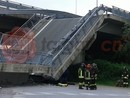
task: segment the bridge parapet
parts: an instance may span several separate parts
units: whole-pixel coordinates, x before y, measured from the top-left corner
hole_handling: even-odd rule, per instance
[[[4,72],[17,73],[23,73],[34,74],[32,73],[39,74],[44,74],[45,72],[45,75],[50,75],[50,72],[51,70],[49,66],[38,66],[26,64],[12,64],[0,63],[0,72]]]

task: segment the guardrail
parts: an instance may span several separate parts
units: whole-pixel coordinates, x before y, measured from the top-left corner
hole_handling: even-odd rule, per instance
[[[14,45],[10,47],[10,49],[15,48],[15,46],[20,42],[18,41],[22,40],[22,37],[24,37],[28,34],[30,33],[30,32],[34,27],[36,25],[41,21],[41,18],[37,18],[36,14],[34,14],[31,18],[26,21],[23,25],[14,32],[13,33],[13,34],[9,36],[9,38],[2,43],[2,45],[6,45],[12,38],[14,35],[19,35],[19,32],[21,32],[21,29],[25,29],[26,28],[31,30],[28,31],[24,31],[24,33],[26,33],[21,35],[21,39],[16,42],[18,43],[16,44],[14,44]]]
[[[71,40],[74,39],[75,36],[79,34],[77,33],[81,33],[78,31],[72,33],[75,33],[71,36],[69,36],[68,41],[64,47],[63,45],[63,47],[56,55],[53,59],[52,61],[55,61],[56,59],[61,53],[65,48],[65,46],[66,48],[68,44],[71,43]],[[80,20],[82,22],[83,20],[83,24],[82,25],[89,21],[90,21],[90,19],[98,12],[96,11],[100,8],[96,8],[98,9],[95,9],[89,17],[89,19],[88,17],[85,21],[84,19],[89,16],[88,15],[88,14]],[[79,26],[80,28],[76,28],[76,30],[79,29],[77,30],[81,29],[81,25]],[[75,44],[75,45],[79,43],[81,41],[77,41],[79,42]],[[90,24],[86,25],[86,26],[90,26],[88,25]]]
[[[129,19],[130,21],[130,12],[127,11],[117,7],[113,6],[112,9],[112,13],[118,16],[122,17],[126,19]]]
[[[11,1],[7,0],[0,0],[0,6],[4,6],[2,7],[9,9],[15,8],[13,9],[41,9],[36,7],[35,7],[23,4]]]
[[[56,45],[53,49],[53,50],[50,51],[50,53],[54,55],[61,49],[62,49],[62,48],[74,34],[77,30],[79,27],[80,29],[80,27],[84,22],[87,18],[88,19],[92,12],[93,13],[97,8],[98,7],[94,8],[93,10],[89,11],[89,13],[83,17],[78,21],[77,25],[74,26],[66,35],[62,38],[61,39]]]
[[[59,78],[58,75],[55,74],[59,73],[57,71],[59,68],[60,70],[62,66],[63,68],[63,66],[66,61],[67,64],[68,57],[69,59],[71,55],[72,56],[74,50],[75,52],[75,49],[79,49],[79,45],[85,43],[87,43],[82,40],[87,36],[92,37],[91,36],[94,36],[92,35],[90,36],[90,35],[89,33],[94,24],[96,23],[100,20],[99,18],[101,17],[98,12],[101,8],[102,10],[102,7],[100,7],[98,8],[93,12],[92,13],[89,17],[89,19],[88,17],[80,28],[78,28],[78,29],[75,33],[69,40],[66,44],[56,55],[52,60],[52,69],[53,69],[52,73],[54,76],[55,78],[55,76]],[[62,72],[66,71],[64,70],[67,69],[68,65],[65,67],[64,65],[64,69],[62,69]],[[104,11],[102,14],[103,16]],[[77,50],[80,51],[82,50]],[[77,55],[76,53],[75,55]]]
[[[7,38],[8,38],[2,45],[4,46],[5,44],[5,46],[9,44],[6,43],[10,43],[14,40],[11,39],[16,39],[16,42],[15,43],[10,45],[11,46],[7,48],[6,51],[6,52],[8,51],[12,51],[12,54],[15,50],[20,52],[17,52],[17,57],[22,55],[21,54],[24,50],[24,52],[27,51],[25,52],[29,53],[27,52],[32,50],[27,50],[28,48],[28,47],[32,46],[32,42],[34,43],[34,40],[43,29],[46,28],[47,25],[55,18],[53,14],[50,18],[45,17],[41,18],[41,20],[30,29],[28,30],[30,31],[25,32],[25,35],[21,36],[14,35],[18,33],[17,32],[19,32],[20,29],[19,29],[15,32],[14,33],[13,35],[4,34],[3,36]],[[48,60],[48,58],[45,57],[51,57],[49,56],[45,56],[45,55],[43,56],[40,54],[41,56],[37,62],[32,62],[34,61],[30,62],[32,61],[28,62],[31,64],[36,64],[36,65],[40,64],[38,65],[42,64],[42,62],[46,63],[47,65],[47,63],[46,59]],[[21,26],[21,28],[26,28],[26,25],[22,25],[24,26]],[[20,47],[20,43],[22,43],[21,49]],[[46,58],[45,60],[43,59],[41,59],[43,58],[41,57]],[[32,35],[33,31],[35,34]],[[38,44],[36,43],[34,44],[33,45]],[[16,48],[19,47],[19,49]],[[31,38],[30,36],[31,34]],[[8,37],[9,35],[9,38]]]

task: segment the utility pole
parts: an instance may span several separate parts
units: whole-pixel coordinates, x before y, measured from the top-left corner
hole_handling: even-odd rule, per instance
[[[75,14],[77,14],[77,0],[75,0]]]
[[[96,0],[96,7],[98,7],[98,0]]]

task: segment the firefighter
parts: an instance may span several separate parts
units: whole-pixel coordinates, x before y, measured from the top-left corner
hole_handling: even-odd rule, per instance
[[[86,64],[82,63],[79,68],[78,71],[79,84],[79,89],[83,89],[84,81],[84,69],[85,65]]]
[[[127,70],[126,66],[123,67],[122,77],[123,83],[123,87],[128,87],[129,84],[128,83],[129,74],[128,73],[128,68]]]
[[[85,86],[87,91],[89,87],[90,89],[90,83],[91,79],[90,74],[91,66],[92,68],[91,64],[87,64],[85,70]]]
[[[90,83],[90,89],[92,90],[96,90],[97,88],[96,82],[97,78],[98,69],[97,64],[93,63],[92,62],[92,67],[90,71],[91,82]]]

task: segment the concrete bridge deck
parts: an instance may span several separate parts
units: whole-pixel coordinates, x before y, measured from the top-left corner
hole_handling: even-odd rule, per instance
[[[57,19],[53,20],[53,22],[48,25],[47,28],[46,28],[40,33],[36,39],[37,39],[38,43],[38,48],[39,50],[43,49],[42,47],[43,45],[41,44],[44,39],[45,38],[47,42],[52,41],[57,41],[63,37],[66,33],[67,32],[76,24],[79,19],[80,18],[74,19],[70,18],[68,19]],[[49,66],[39,65],[23,64],[7,64],[3,63],[3,65],[1,62],[0,67],[0,72],[13,72],[28,73],[32,74],[30,73],[36,73],[48,75],[51,75],[51,68]],[[99,28],[99,31],[108,33],[113,34],[115,34],[120,35],[121,33],[121,28],[120,28],[124,22],[129,22],[129,21],[120,17],[114,15],[108,14],[110,15],[104,15],[105,20],[104,21],[102,25],[101,24],[101,28]],[[108,21],[113,21],[111,22],[118,24],[116,25],[110,24],[108,26],[108,24],[102,27],[106,22],[107,19],[108,23],[110,22]],[[112,29],[108,29],[112,27],[112,25],[113,25],[113,28]],[[46,48],[48,47],[43,47]],[[47,49],[46,51],[48,51]],[[64,29],[65,28],[67,29]]]

